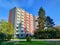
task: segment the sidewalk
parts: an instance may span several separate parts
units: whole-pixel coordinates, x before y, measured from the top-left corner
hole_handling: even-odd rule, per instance
[[[60,39],[31,39],[31,41],[60,41]],[[26,41],[26,39],[13,39],[10,41]]]

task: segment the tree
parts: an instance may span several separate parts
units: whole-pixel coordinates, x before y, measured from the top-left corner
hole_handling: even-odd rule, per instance
[[[60,38],[60,28],[56,28],[55,26],[56,33],[56,37],[57,39]]]
[[[52,30],[54,29],[50,30],[42,30],[35,32],[35,33],[34,37],[38,39],[52,39],[56,38],[56,33],[58,37],[59,36],[57,32],[55,31],[57,30]]]
[[[27,36],[26,40],[28,41],[26,42],[31,42],[31,36]]]
[[[53,21],[53,19],[52,19],[48,16],[47,15],[45,24],[47,28],[53,28],[54,24],[55,25]]]
[[[60,37],[59,34],[60,36],[60,31],[57,30],[59,29],[54,29],[54,25],[55,25],[53,21],[54,20],[49,17],[50,16],[45,16],[45,12],[43,8],[42,7],[39,9],[38,16],[39,16],[38,19],[38,25],[39,29],[35,31],[34,37],[40,39],[50,39],[54,38],[52,39],[56,38],[60,38]],[[46,29],[44,28],[47,27]]]
[[[0,34],[2,34],[0,35],[4,34],[4,38],[7,39],[7,38],[11,38],[13,34],[13,28],[11,24],[4,20],[1,20],[0,23]],[[1,36],[1,37],[2,37],[3,36]]]
[[[35,35],[34,33],[35,38],[45,38],[43,36],[44,32],[43,34],[44,31],[43,31],[45,27],[45,20],[46,18],[44,9],[42,7],[39,9],[38,16],[38,21],[37,19],[38,23],[38,30],[36,30]]]
[[[43,30],[45,26],[44,27],[45,22],[45,18],[46,18],[44,9],[41,7],[39,10],[38,15],[39,17],[38,18],[38,22],[39,26],[38,24],[39,30]]]
[[[5,20],[1,20],[0,23],[0,32],[5,33],[6,33],[6,28],[7,30],[6,25],[7,27],[7,22]]]

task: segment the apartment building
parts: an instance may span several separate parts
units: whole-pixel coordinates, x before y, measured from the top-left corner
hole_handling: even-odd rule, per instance
[[[10,10],[9,15],[9,21],[12,25],[14,29],[14,37],[17,38],[25,38],[27,34],[28,35],[33,35],[34,33],[34,29],[33,18],[32,14],[29,13],[24,10],[17,7],[14,7],[14,8]]]
[[[33,20],[34,26],[34,30],[35,32],[38,28],[38,16],[33,16]]]

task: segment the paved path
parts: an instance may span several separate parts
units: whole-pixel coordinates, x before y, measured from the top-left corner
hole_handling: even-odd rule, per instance
[[[60,41],[60,39],[32,39],[32,41]]]
[[[60,41],[60,39],[31,39],[31,41]],[[10,41],[26,41],[26,39],[13,39]]]

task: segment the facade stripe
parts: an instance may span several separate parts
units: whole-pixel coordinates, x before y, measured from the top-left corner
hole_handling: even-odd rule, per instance
[[[12,9],[10,12],[9,19],[9,23],[13,22],[12,21]]]
[[[26,12],[24,10],[24,31],[26,34]]]

